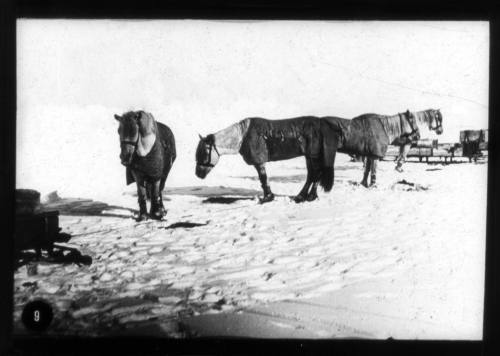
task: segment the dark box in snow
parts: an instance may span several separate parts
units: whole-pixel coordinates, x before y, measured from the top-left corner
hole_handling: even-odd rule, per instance
[[[29,215],[17,215],[16,219],[15,238],[14,245],[16,252],[29,249],[35,249],[37,255],[40,255],[42,249],[52,252],[54,242],[58,241],[60,228],[59,227],[59,211],[47,211]]]

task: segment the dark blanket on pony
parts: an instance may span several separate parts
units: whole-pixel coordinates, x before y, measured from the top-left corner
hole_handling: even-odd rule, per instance
[[[327,130],[328,137],[325,137],[323,132],[325,128],[323,123],[318,117],[308,116],[278,120],[269,120],[261,118],[251,118],[239,151],[246,163],[251,165],[260,164],[270,161],[289,159],[305,155],[314,158],[322,159],[324,166],[333,167],[336,148],[338,144],[338,136],[335,131]]]
[[[137,171],[140,174],[148,181],[153,181],[167,177],[174,161],[176,157],[174,138],[170,129],[166,126],[156,121],[156,124],[158,129],[155,142],[151,150],[146,156],[142,157],[138,156],[135,152],[130,166],[126,168],[126,180],[128,185],[136,181],[135,180],[131,170]]]
[[[322,118],[333,131],[340,132],[340,143],[338,147],[338,152],[350,154],[355,154],[369,156],[373,156],[380,158],[385,156],[389,144],[390,144],[387,132],[383,125],[380,115],[372,114],[365,114],[350,120],[336,117],[324,117]]]

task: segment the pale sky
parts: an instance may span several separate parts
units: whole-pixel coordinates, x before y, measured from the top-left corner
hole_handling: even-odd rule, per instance
[[[246,117],[259,116],[274,119],[304,115],[353,117],[365,113],[393,114],[407,110],[416,111],[439,107],[443,113],[445,131],[440,141],[458,141],[458,130],[488,128],[489,26],[487,22],[454,22],[234,21],[174,20],[155,21],[101,20],[18,20],[18,109],[22,111],[47,106],[84,108],[88,106],[96,106],[124,111],[141,108],[152,112],[161,107],[175,107],[179,115],[167,120],[194,120],[204,128],[213,130]]]

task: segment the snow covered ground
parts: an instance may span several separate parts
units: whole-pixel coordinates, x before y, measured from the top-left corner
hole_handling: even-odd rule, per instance
[[[29,120],[19,120],[17,187],[40,190],[43,197],[55,190],[60,198],[47,202],[46,208],[60,210],[60,226],[73,237],[68,244],[94,259],[90,266],[39,264],[37,275],[29,275],[27,265],[15,271],[15,325],[17,333],[25,332],[19,321],[22,306],[29,300],[39,296],[51,302],[56,311],[51,333],[103,335],[137,330],[142,324],[160,327],[163,335],[178,337],[191,335],[179,321],[214,314],[233,315],[258,308],[281,309],[284,303],[317,300],[342,308],[344,331],[325,330],[310,337],[433,338],[481,339],[482,333],[487,179],[487,165],[463,163],[449,165],[406,163],[404,173],[395,172],[393,162],[380,161],[377,187],[369,189],[360,186],[362,163],[350,162],[347,155],[337,155],[334,189],[329,193],[319,192],[319,200],[297,205],[288,198],[299,191],[305,179],[305,161],[301,158],[268,164],[268,176],[277,200],[260,206],[255,197],[261,194],[256,172],[238,156],[224,156],[204,181],[194,176],[194,153],[198,133],[207,134],[239,120],[227,116],[214,128],[199,118],[202,112],[180,113],[169,107],[152,112],[157,119],[168,124],[176,135],[178,155],[164,193],[167,215],[164,221],[135,222],[132,217],[137,205],[134,185],[125,186],[125,172],[118,159],[119,146],[113,114],[122,112],[94,106],[79,110],[47,107],[35,110],[21,110],[20,115],[30,116]],[[293,337],[294,333],[276,322],[276,335]],[[313,317],[305,317],[299,328],[312,331]],[[400,324],[374,317],[376,313],[393,316]],[[168,119],[180,114],[195,117],[192,121]],[[320,317],[335,320],[341,314],[333,312]],[[384,310],[374,309],[380,299],[387,302]],[[342,291],[348,291],[336,300],[328,297]],[[367,321],[358,325],[355,321],[361,314]],[[35,120],[36,114],[51,120]],[[415,185],[401,184],[402,179]]]

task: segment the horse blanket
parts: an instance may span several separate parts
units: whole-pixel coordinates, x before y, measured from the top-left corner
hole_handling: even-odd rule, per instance
[[[289,159],[301,156],[322,159],[323,166],[332,167],[334,162],[336,148],[338,144],[338,135],[323,123],[318,117],[308,116],[278,120],[269,120],[261,118],[249,118],[248,127],[243,137],[239,152],[247,164],[252,165],[261,164],[269,161],[273,161]]]
[[[350,120],[336,117],[322,117],[321,119],[327,123],[331,130],[340,133],[338,152],[355,155],[372,156],[380,158],[385,156],[388,146],[391,142],[387,130],[387,123],[384,122],[384,117],[376,114],[365,114]]]
[[[174,161],[176,157],[176,153],[174,137],[170,129],[162,123],[156,122],[157,128],[156,139],[154,144],[147,156],[141,157],[134,153],[131,164],[126,169],[126,177],[127,185],[128,185],[136,181],[132,173],[133,170],[144,176],[147,181],[154,181],[167,177]]]

